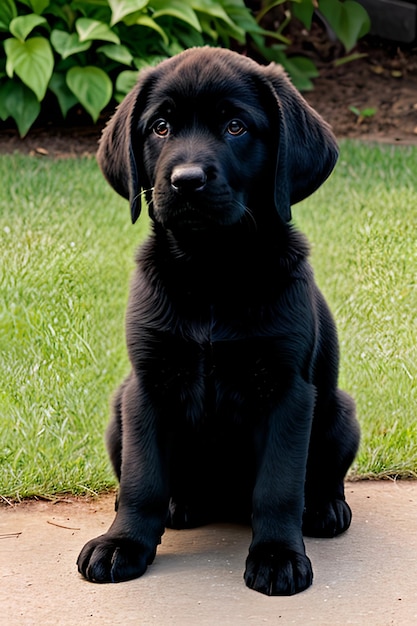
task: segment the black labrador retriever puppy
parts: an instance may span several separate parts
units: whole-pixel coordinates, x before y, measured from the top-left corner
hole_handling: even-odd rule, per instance
[[[138,218],[143,193],[148,203],[153,231],[139,252],[127,313],[127,343],[132,369],[116,396],[107,438],[111,459],[120,483],[116,518],[107,533],[88,542],[78,557],[79,572],[94,582],[122,581],[142,575],[153,560],[165,527],[185,528],[216,521],[251,522],[253,533],[244,576],[248,586],[267,595],[288,595],[302,591],[312,583],[312,568],[304,547],[303,534],[332,538],[350,527],[351,511],[345,501],[343,479],[357,451],[359,432],[352,399],[337,388],[338,348],[334,321],[314,280],[307,258],[309,250],[306,240],[290,224],[290,205],[310,195],[330,174],[337,158],[337,147],[330,129],[295,90],[278,65],[263,66],[228,50],[201,48],[186,51],[143,73],[104,131],[97,158],[106,177],[117,192],[129,199],[133,223]]]

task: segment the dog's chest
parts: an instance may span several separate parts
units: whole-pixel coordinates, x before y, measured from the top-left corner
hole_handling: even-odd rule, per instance
[[[141,266],[137,281],[134,285],[128,317],[128,337],[132,338],[130,353],[133,365],[144,378],[157,402],[172,415],[171,407],[179,407],[174,413],[194,423],[204,421],[205,416],[214,414],[240,421],[265,411],[278,402],[295,369],[302,368],[309,346],[305,336],[310,334],[312,322],[304,276],[287,275],[285,279],[273,273],[254,275],[242,269],[237,277],[213,271],[211,275],[196,270],[196,265],[187,266],[187,272],[181,272],[171,263],[150,271],[147,266]]]
[[[177,416],[195,424],[217,417],[228,422],[238,423],[251,421],[256,416],[267,414],[271,406],[276,405],[288,383],[288,363],[296,348],[276,337],[243,337],[239,332],[233,337],[215,325],[201,333],[192,341],[166,338],[164,357],[160,352],[159,361],[153,361],[158,370],[152,380],[157,381],[159,399],[163,400],[164,406],[174,407],[178,406]],[[206,333],[206,341],[201,340]]]
[[[213,306],[205,315],[191,320],[182,318],[175,332],[166,332],[159,336],[158,349],[152,360],[158,371],[155,375],[161,397],[171,406],[180,405],[178,414],[195,423],[205,421],[208,415],[218,415],[234,422],[246,421],[268,409],[272,405],[279,401],[282,390],[286,388],[289,369],[288,364],[296,353],[300,353],[296,335],[291,339],[287,329],[277,327],[277,321],[270,311],[248,311],[240,315],[232,311],[227,312]]]
[[[232,301],[225,299],[225,302],[207,303],[197,306],[195,301],[184,307],[182,311],[170,328],[177,336],[200,345],[206,345],[215,346],[219,344],[228,344],[231,351],[233,345],[240,342],[270,340],[278,339],[284,336],[289,342],[294,330],[294,320],[281,307],[279,301],[271,303],[253,303],[242,300]]]

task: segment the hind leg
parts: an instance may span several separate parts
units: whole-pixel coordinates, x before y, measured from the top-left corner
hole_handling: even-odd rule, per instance
[[[121,406],[122,402],[122,395],[129,380],[129,376],[121,385],[118,389],[114,397],[113,404],[112,416],[106,431],[106,440],[109,456],[115,473],[120,484],[121,474],[122,450],[122,410]],[[118,497],[116,494],[115,508],[116,512],[118,508]]]
[[[321,537],[333,537],[347,530],[351,521],[351,510],[345,500],[344,489],[344,478],[356,454],[359,443],[359,427],[355,415],[355,405],[350,396],[342,391],[336,390],[331,400],[323,407],[318,396],[312,428],[309,451],[305,489],[305,509],[303,519],[303,533],[310,536]]]

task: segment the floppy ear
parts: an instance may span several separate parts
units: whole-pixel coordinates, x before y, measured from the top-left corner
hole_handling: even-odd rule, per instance
[[[292,84],[281,67],[272,63],[262,69],[269,83],[276,101],[279,123],[279,132],[275,185],[275,205],[280,215],[284,221],[291,221],[291,205],[297,203],[310,195],[325,181],[332,171],[338,158],[338,149],[336,140],[329,126],[320,116],[304,99]]]
[[[135,223],[139,216],[141,208],[141,199],[140,190],[145,184],[142,161],[140,155],[141,146],[136,144],[139,138],[138,121],[146,103],[146,94],[149,88],[149,76],[152,70],[144,70],[133,90],[127,95],[119,106],[102,133],[97,154],[98,163],[105,177],[111,186],[123,197],[129,200],[130,204],[132,223]],[[135,141],[135,149],[133,149],[133,137]]]

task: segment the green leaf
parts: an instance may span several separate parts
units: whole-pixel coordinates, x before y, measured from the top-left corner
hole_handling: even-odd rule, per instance
[[[186,4],[180,0],[152,0],[152,6],[155,10],[153,17],[155,20],[159,17],[166,16],[170,16],[187,23],[201,33],[201,26],[197,16],[192,7],[188,4]]]
[[[40,113],[40,104],[33,92],[19,81],[10,80],[0,86],[0,101],[2,105],[0,113],[3,118],[12,117],[16,122],[20,136],[24,137]]]
[[[377,108],[371,107],[370,108],[366,108],[361,111],[361,115],[364,117],[371,117],[375,115],[377,111]]]
[[[288,45],[291,42],[279,32],[266,30],[261,28],[248,9],[242,4],[238,3],[238,5],[232,0],[224,0],[223,7],[230,19],[227,23],[228,32],[222,31],[221,27],[216,25],[216,30],[220,33],[221,30],[224,34],[234,38],[243,43],[245,42],[247,34],[254,35],[260,35],[277,40]],[[278,1],[282,4],[282,0]]]
[[[199,47],[204,46],[207,42],[203,34],[205,26],[203,17],[201,24],[203,29],[202,33],[188,27],[185,23],[176,25],[175,32],[175,37],[170,41],[168,45],[162,45],[163,49],[167,56],[171,57],[191,47]],[[217,39],[217,33],[215,33],[215,39]]]
[[[311,27],[314,10],[314,5],[312,0],[302,0],[299,2],[292,2],[291,7],[291,11],[294,17],[301,21],[307,30],[309,31]]]
[[[359,122],[363,121],[364,118],[371,117],[375,115],[377,111],[377,108],[366,108],[361,110],[357,108],[358,107],[352,105],[348,107],[350,111],[354,113],[358,118]]]
[[[52,76],[49,84],[49,88],[55,95],[58,101],[63,117],[65,118],[68,112],[78,101],[77,97],[71,92],[66,82],[65,74],[56,72],[54,72]]]
[[[275,44],[272,46],[266,45],[264,38],[256,34],[252,38],[254,42],[256,51],[267,61],[272,62],[284,65],[286,59],[285,50],[285,46],[281,44]]]
[[[135,85],[140,71],[133,71],[127,70],[121,72],[118,76],[116,80],[115,87],[116,92],[119,94],[125,95],[130,92]]]
[[[363,37],[370,31],[371,25],[371,21],[367,12],[363,6],[360,3],[353,0],[347,0],[344,4],[345,11],[349,12],[352,25],[352,31],[354,27],[357,33],[356,40],[357,40]]]
[[[289,58],[285,58],[282,62],[283,66],[290,76],[292,82],[297,89],[301,91],[311,91],[314,87],[311,79],[319,76],[319,73],[315,64],[308,58],[300,56],[296,56]]]
[[[238,6],[231,0],[227,0],[222,2],[224,10],[233,22],[240,28],[246,31],[254,28],[257,24],[255,19],[250,11],[243,5]]]
[[[352,105],[348,107],[350,111],[354,113],[355,115],[359,117],[360,115],[360,111],[356,106]]]
[[[114,44],[107,44],[98,48],[96,52],[100,52],[108,58],[117,62],[121,64],[130,66],[134,60],[132,55],[126,46]]]
[[[137,25],[152,29],[156,31],[161,37],[166,45],[169,45],[169,40],[164,30],[151,18],[145,15],[138,17],[135,22]]]
[[[9,80],[8,82],[4,84],[0,84],[0,119],[4,121],[8,119],[10,117],[10,113],[8,108],[6,105],[6,87],[13,81]]]
[[[228,17],[227,21],[222,18],[224,17],[215,17],[206,12],[204,12],[199,15],[199,20],[203,30],[215,40],[224,33],[229,37],[232,37],[241,43],[245,42],[246,35],[245,30],[236,24]],[[256,26],[256,22],[253,22],[254,25]]]
[[[54,48],[61,56],[63,60],[74,54],[88,50],[91,46],[93,42],[89,41],[81,42],[77,33],[71,33],[56,29],[51,32],[51,43]]]
[[[33,29],[42,24],[47,24],[47,20],[39,15],[33,13],[31,14],[17,17],[11,21],[9,28],[12,35],[21,41],[25,41],[27,37],[32,31]]]
[[[111,26],[121,21],[124,17],[142,9],[148,5],[149,0],[107,0],[110,6],[112,11]]]
[[[7,39],[4,43],[7,58],[6,71],[10,78],[15,72],[26,86],[27,85],[36,95],[39,101],[43,100],[54,66],[54,59],[51,47],[47,39],[40,37],[34,37],[22,42],[13,38]]]
[[[202,36],[200,34],[207,35],[217,44],[219,38],[222,40],[225,47],[230,47],[230,40],[231,34],[229,30],[222,25],[218,23],[214,24],[212,20],[207,16],[201,16],[200,21],[202,32],[201,34],[196,31],[189,31],[192,32],[196,32],[196,34]],[[236,34],[234,38],[240,43],[243,44],[245,40],[244,32],[243,34]],[[184,37],[182,33],[181,38],[183,41]],[[186,39],[188,39],[187,34]]]
[[[367,57],[369,55],[366,53],[361,53],[357,52],[351,54],[344,57],[342,57],[333,61],[333,65],[336,67],[339,67],[347,63],[349,63],[356,60]]]
[[[230,18],[228,14],[218,1],[215,2],[211,0],[191,0],[191,6],[194,11],[205,14],[212,18],[220,19],[227,23],[233,28],[237,27]]]
[[[355,46],[359,38],[363,36],[369,31],[371,23],[368,15],[366,11],[359,3],[354,0],[347,0],[343,3],[333,0],[320,0],[319,9],[320,12],[328,22],[330,26],[347,51],[348,52]]]
[[[87,18],[78,18],[75,24],[81,42],[89,40],[98,40],[109,41],[120,45],[120,38],[112,31],[108,25],[100,21]]]
[[[166,60],[167,56],[159,55],[150,55],[143,58],[134,57],[134,61],[135,65],[138,70],[141,70],[148,67],[153,67],[155,66],[164,60]],[[183,52],[183,49],[179,50]]]
[[[274,8],[284,3],[287,0],[276,0],[266,4],[266,6],[257,13],[256,20],[259,24],[263,18],[266,14]],[[311,0],[307,0],[307,2],[309,2],[312,6],[312,2]]]
[[[67,28],[68,31],[72,32],[74,27],[75,20],[78,15],[77,11],[74,6],[75,2],[71,2],[71,6],[67,3],[61,6],[55,3],[58,0],[54,0],[52,5],[48,9],[48,14],[54,16],[54,18],[58,18],[58,20],[53,19],[52,25],[54,25],[62,20]]]
[[[112,95],[112,82],[105,72],[99,68],[92,66],[80,67],[76,66],[69,69],[66,76],[66,81],[69,88],[90,115],[95,123],[100,113],[110,100]]]
[[[264,39],[267,38],[274,39],[278,41],[287,45],[291,45],[291,40],[290,40],[279,32],[272,31],[261,28],[256,22],[253,27],[246,30],[252,35],[256,34],[261,35]]]
[[[2,0],[0,4],[0,31],[4,31],[9,32],[9,25],[12,20],[17,16],[17,11],[16,6],[13,0]]]
[[[34,13],[41,14],[44,10],[46,8],[50,5],[50,0],[21,0],[19,1],[23,3],[30,7]]]

